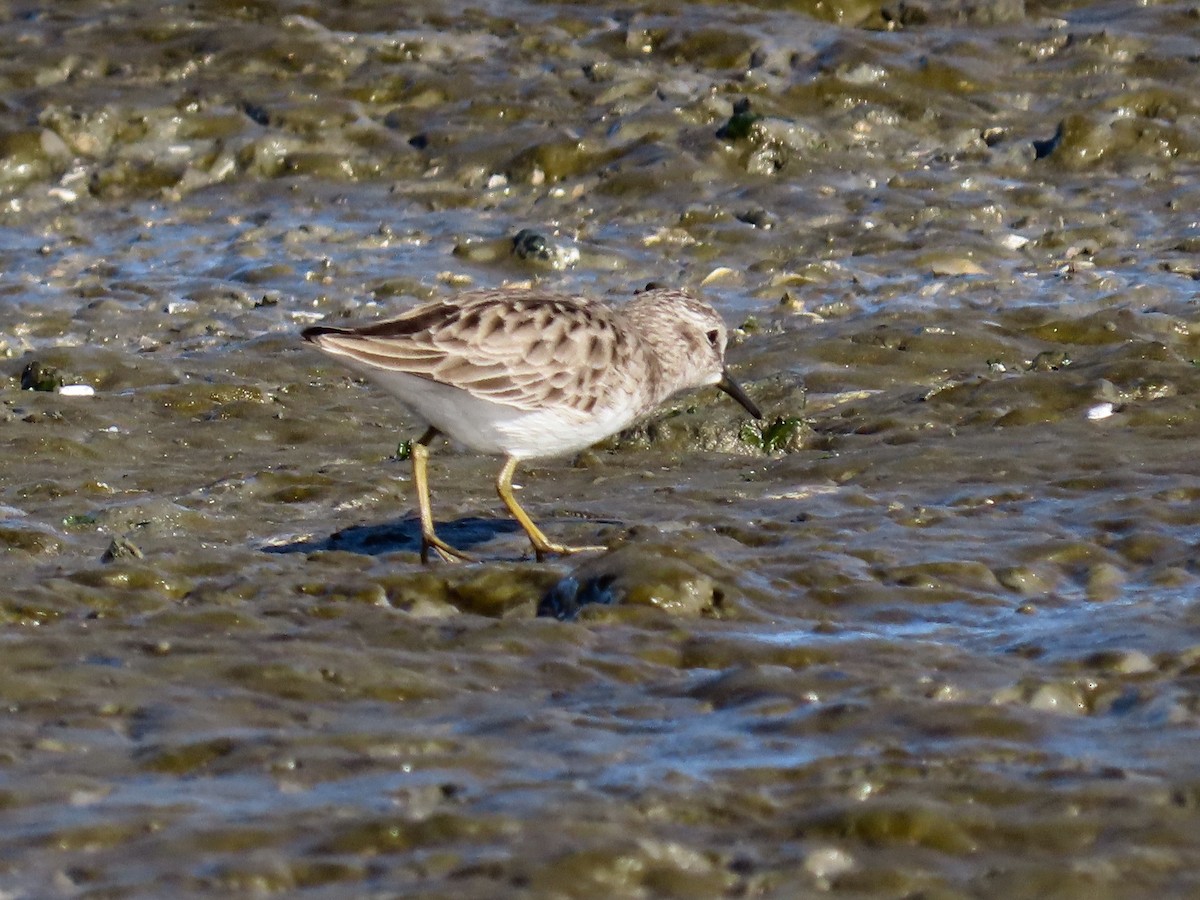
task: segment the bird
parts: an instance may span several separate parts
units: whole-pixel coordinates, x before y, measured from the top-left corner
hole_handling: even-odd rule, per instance
[[[431,551],[446,562],[471,561],[472,557],[442,540],[435,532],[427,473],[430,444],[441,435],[480,453],[504,457],[495,484],[498,496],[529,538],[536,558],[605,549],[551,542],[513,496],[512,478],[521,461],[575,453],[631,425],[677,393],[712,385],[732,396],[755,420],[763,417],[758,407],[725,368],[728,328],[713,307],[686,291],[652,285],[622,305],[612,306],[591,298],[523,286],[476,290],[422,304],[397,316],[354,327],[315,325],[302,330],[302,338],[399,399],[428,428],[411,445],[411,462],[420,523],[422,563],[428,563]]]

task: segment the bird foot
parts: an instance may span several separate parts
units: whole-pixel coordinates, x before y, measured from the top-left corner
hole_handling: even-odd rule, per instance
[[[433,550],[442,561],[447,563],[474,562],[475,558],[468,554],[455,548],[443,541],[434,534],[422,534],[421,551],[420,557],[423,564],[428,564],[430,551]]]
[[[547,555],[556,555],[563,556],[589,552],[602,552],[607,551],[608,547],[595,545],[575,546],[556,544],[547,542],[541,545],[534,544],[534,549],[536,560],[541,563]]]

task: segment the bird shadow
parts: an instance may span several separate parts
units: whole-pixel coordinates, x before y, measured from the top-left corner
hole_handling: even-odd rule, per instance
[[[420,521],[415,515],[403,519],[376,525],[357,525],[335,532],[324,538],[312,538],[263,547],[265,553],[310,553],[322,551],[342,551],[373,556],[402,551],[419,552],[421,548]],[[438,523],[437,535],[454,547],[465,550],[486,543],[501,534],[507,534],[519,530],[519,524],[511,520],[474,517],[466,517],[450,522]]]

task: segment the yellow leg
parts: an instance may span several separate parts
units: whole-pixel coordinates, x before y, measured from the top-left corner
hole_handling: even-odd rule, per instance
[[[471,557],[446,543],[435,535],[427,475],[428,446],[440,433],[431,426],[418,440],[413,442],[411,449],[414,485],[417,495],[421,534],[421,562],[427,564],[430,549],[434,550],[442,560],[447,562],[470,561]]]
[[[505,462],[497,478],[496,485],[498,494],[511,514],[526,532],[534,549],[536,558],[540,563],[547,554],[570,554],[591,551],[602,551],[608,549],[601,546],[589,546],[575,547],[553,543],[549,541],[520,505],[513,494],[512,481],[518,462],[516,458],[508,457]]]

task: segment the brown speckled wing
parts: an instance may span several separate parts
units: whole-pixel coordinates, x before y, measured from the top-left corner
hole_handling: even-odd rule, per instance
[[[612,310],[582,298],[530,292],[497,290],[476,292],[419,307],[402,316],[356,329],[311,328],[304,335],[361,364],[425,378],[460,389],[478,397],[526,410],[568,405],[589,413],[604,395],[604,382],[612,376],[618,361],[629,354],[629,338],[618,329]]]

